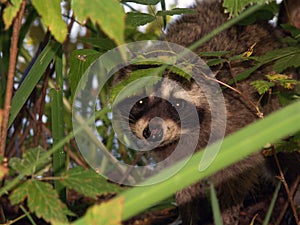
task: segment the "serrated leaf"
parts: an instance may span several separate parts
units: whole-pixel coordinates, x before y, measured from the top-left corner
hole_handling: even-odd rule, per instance
[[[31,212],[35,213],[37,217],[42,218],[48,222],[54,222],[56,221],[67,222],[67,215],[74,215],[60,200],[58,195],[56,191],[52,187],[49,183],[44,182],[36,180],[29,180],[13,191],[15,192],[10,196],[10,200],[13,204],[17,204],[27,198],[27,203],[29,208]]]
[[[90,49],[78,49],[80,50],[75,50],[71,53],[70,60],[70,69],[69,76],[71,91],[71,99],[73,100],[74,95],[78,84],[82,76],[90,65],[100,56],[100,52]]]
[[[123,210],[124,212],[124,200],[123,198],[120,198],[107,202],[100,205],[96,205],[88,209],[88,210],[84,217],[83,217],[74,223],[74,225],[85,225],[89,224],[114,225],[121,225]]]
[[[129,12],[127,13],[126,14],[126,23],[130,24],[128,25],[137,26],[144,25],[151,22],[155,20],[155,17],[152,15],[146,13],[134,12]]]
[[[114,0],[109,1],[105,0],[73,0],[71,4],[72,4],[72,8],[76,17],[82,23],[88,18],[94,23],[99,24],[101,28],[111,39],[115,41],[117,45],[123,44],[124,42],[125,18],[125,14],[122,7],[119,2],[120,1]]]
[[[20,7],[22,0],[11,0],[9,5],[5,8],[3,16],[3,18],[5,25],[5,29],[7,29],[12,25],[13,21],[17,14],[20,8]]]
[[[23,201],[24,201],[27,196],[28,188],[28,182],[24,182],[26,183],[21,184],[19,187],[15,188],[11,195],[9,197],[11,204],[14,205],[18,204]]]
[[[220,58],[218,59],[211,59],[207,61],[207,65],[209,66],[213,66],[218,65],[227,61],[228,60]]]
[[[61,13],[61,9],[60,4],[61,4],[61,0],[55,0],[47,1],[46,6],[45,8],[45,1],[37,0],[32,0],[32,3],[41,17],[42,17],[42,20],[46,27],[48,27],[51,32],[57,41],[61,43],[65,40],[68,32],[67,27],[67,25],[63,20]]]
[[[296,67],[300,66],[300,51],[299,47],[285,47],[287,48],[278,49],[271,51],[269,51],[264,55],[257,58],[260,62],[264,64],[268,63],[272,61],[275,61],[273,67],[276,72],[280,73],[284,70],[290,67]]]
[[[160,11],[158,11],[156,15],[159,16],[168,16],[166,15],[170,16],[174,15],[187,14],[193,14],[197,12],[193,9],[187,8],[173,8],[175,9]]]
[[[160,67],[156,68],[141,69],[131,72],[130,77],[124,80],[119,83],[113,88],[111,93],[110,100],[112,103],[120,92],[122,90],[122,97],[129,97],[135,95],[139,93],[143,90],[151,90],[156,83],[160,80],[162,75],[164,71]],[[123,90],[122,89],[124,88],[131,83],[139,79],[144,78],[135,83],[134,84],[134,88],[127,88]],[[157,76],[157,79],[153,79],[155,78],[152,76]]]
[[[155,5],[162,0],[122,0],[121,3],[130,2],[132,2],[144,5]]]
[[[275,85],[274,83],[262,80],[258,80],[251,82],[251,85],[255,87],[255,88],[258,92],[261,95],[265,93],[272,87]]]
[[[88,170],[81,167],[71,168],[70,170],[65,172],[61,175],[62,179],[59,181],[68,188],[73,189],[80,193],[81,193],[86,196],[96,199],[98,195],[103,195],[109,193],[117,193],[121,191],[123,189],[116,185],[117,184],[110,183],[104,178],[92,170]]]
[[[223,5],[226,9],[225,11],[226,13],[228,12],[230,17],[234,17],[240,14],[247,6],[255,4],[262,4],[271,2],[273,0],[224,0]]]
[[[16,171],[20,173],[24,173],[22,172],[27,168],[38,162],[37,166],[31,171],[23,175],[30,175],[34,174],[44,168],[47,164],[51,163],[51,159],[49,157],[47,160],[41,161],[40,159],[43,155],[47,153],[42,147],[38,147],[36,148],[27,150],[23,155],[22,157],[24,157],[22,159],[16,158],[11,158],[9,161],[9,166]]]
[[[279,73],[290,67],[299,67],[300,65],[300,51],[298,48],[298,52],[295,54],[290,55],[277,60],[273,66],[273,69],[277,72]]]
[[[190,81],[191,77],[191,75],[182,70],[177,67],[173,66],[168,66],[168,70],[171,72],[181,76],[189,81]]]

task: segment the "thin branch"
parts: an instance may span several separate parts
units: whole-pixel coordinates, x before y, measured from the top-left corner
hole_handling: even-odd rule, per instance
[[[11,41],[10,52],[10,56],[8,74],[7,82],[5,99],[3,115],[2,123],[0,133],[0,139],[1,143],[0,148],[0,156],[4,156],[5,154],[6,141],[8,128],[8,123],[11,104],[11,100],[13,92],[14,77],[17,57],[18,53],[18,41],[20,29],[22,24],[22,20],[24,13],[26,4],[26,0],[23,0],[20,9],[16,18],[15,18],[12,37]]]
[[[294,204],[293,205],[293,200],[291,192],[285,179],[284,174],[283,172],[277,156],[275,152],[275,150],[273,150],[274,154],[274,158],[279,171],[279,177],[281,181],[282,182],[285,189],[286,193],[288,197],[288,200],[290,204],[293,214],[294,217],[297,224],[299,224],[299,219],[297,213],[297,211]]]

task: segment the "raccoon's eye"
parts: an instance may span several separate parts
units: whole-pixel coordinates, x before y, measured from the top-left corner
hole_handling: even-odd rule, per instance
[[[138,100],[135,104],[137,107],[142,107],[146,104],[147,98],[143,98],[143,99]]]
[[[185,101],[181,99],[176,99],[172,105],[174,106],[172,107],[174,107],[178,110],[182,110],[185,106]]]

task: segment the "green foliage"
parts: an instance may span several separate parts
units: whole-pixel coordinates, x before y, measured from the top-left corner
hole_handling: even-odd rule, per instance
[[[10,126],[25,103],[41,78],[45,71],[48,66],[53,59],[60,46],[60,44],[50,42],[44,49],[38,57],[30,70],[26,76],[20,87],[19,87],[12,100],[11,109],[11,113],[9,121],[9,126]]]
[[[120,198],[118,198],[118,199],[107,202],[109,203],[104,203],[99,206],[96,205],[90,208],[87,212],[85,216],[75,222],[74,225],[98,224],[105,225],[121,225],[122,217],[122,216],[124,205],[123,203],[124,199]],[[101,219],[99,221],[99,215],[101,215]]]
[[[174,8],[170,10],[158,11],[156,15],[159,16],[170,16],[184,14],[194,14],[195,12],[195,10],[186,8]]]
[[[58,42],[63,43],[63,42],[66,38],[67,34],[67,26],[65,22],[63,20],[61,14],[61,6],[60,8],[61,1],[59,0],[52,0],[48,2],[47,3],[47,7],[45,7],[45,2],[38,0],[32,0],[33,5],[41,16],[42,20],[46,27],[48,27],[51,32]]]
[[[228,12],[230,17],[234,17],[240,14],[246,7],[250,5],[257,4],[263,5],[263,4],[272,2],[274,0],[224,0],[223,5],[226,9],[225,12]]]
[[[131,73],[130,77],[122,81],[118,84],[113,87],[110,97],[110,101],[114,103],[115,99],[120,92],[125,87],[129,84],[139,79],[140,79],[139,82],[134,85],[134,89],[126,89],[126,91],[122,92],[122,95],[119,100],[124,99],[122,98],[127,97],[143,92],[141,91],[146,90],[153,87],[153,85],[159,81],[164,71],[164,69],[154,68],[150,68],[146,69],[142,69],[134,71]],[[158,77],[155,80],[154,77]]]
[[[13,21],[13,20],[16,16],[19,10],[22,0],[12,0],[10,6],[5,9],[4,13],[3,18],[5,25],[5,29],[7,29],[12,25]]]
[[[122,188],[113,183],[109,183],[106,179],[98,174],[94,171],[90,169],[85,169],[81,167],[77,167],[69,170],[61,174],[60,178],[60,182],[65,186],[70,189],[73,189],[80,193],[81,193],[85,196],[87,196],[95,199],[100,195],[105,195],[111,193],[117,193],[121,192]]]
[[[137,26],[144,25],[151,22],[155,20],[155,17],[149,14],[137,12],[128,12],[126,15],[126,23],[133,26]]]
[[[48,165],[49,165],[51,161],[50,157],[43,160],[40,159],[46,154],[46,152],[43,148],[39,147],[36,148],[32,149],[28,149],[21,159],[17,158],[11,158],[9,161],[9,166],[14,170],[19,173],[24,171],[24,175],[34,175],[42,169],[43,169]],[[24,170],[36,163],[35,167],[31,169],[33,170],[28,171]]]
[[[223,223],[222,224],[221,214],[219,206],[217,197],[216,192],[216,191],[213,184],[210,184],[210,190],[211,202],[213,214],[214,219],[214,223],[217,225],[222,225]]]
[[[271,75],[266,75],[266,78],[270,81],[262,80],[257,80],[252,82],[251,85],[253,85],[256,89],[260,95],[264,94],[269,91],[272,87],[277,86],[282,87],[286,89],[293,89],[295,85],[299,85],[300,83],[300,82],[293,79],[290,79],[287,75],[277,74],[269,74]]]
[[[105,0],[89,0],[87,3],[83,0],[73,0],[71,6],[74,11],[75,15],[82,24],[88,18],[94,23],[99,24],[102,30],[112,39],[119,45],[124,43],[125,15],[121,6],[117,0],[113,0],[109,1]]]
[[[262,56],[257,58],[258,61],[263,64],[266,64],[272,61],[275,61],[273,67],[276,72],[280,73],[284,70],[290,67],[299,67],[300,65],[300,53],[299,46],[297,47],[288,47],[267,52],[266,54]]]
[[[48,222],[54,222],[56,221],[67,222],[67,215],[71,216],[75,215],[60,201],[58,194],[49,183],[42,182],[37,180],[28,180],[20,186],[16,188],[10,196],[10,200],[13,205],[18,204],[27,199],[28,206],[31,212],[34,212],[39,218],[43,218]]]
[[[250,84],[254,86],[260,95],[261,95],[269,91],[271,87],[273,87],[275,84],[274,83],[263,80],[258,80],[254,81]]]
[[[73,99],[77,86],[81,78],[86,71],[89,66],[101,55],[98,51],[90,49],[80,49],[78,50],[74,50],[71,55],[70,58],[70,68],[69,77],[71,89],[71,99]]]

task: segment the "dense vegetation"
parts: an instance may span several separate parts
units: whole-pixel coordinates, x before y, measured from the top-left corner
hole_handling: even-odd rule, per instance
[[[149,224],[160,223],[159,217],[173,220],[177,214],[172,196],[176,191],[221,169],[270,143],[274,144],[276,151],[300,152],[300,127],[299,82],[288,77],[283,70],[293,67],[297,72],[300,65],[300,31],[286,24],[285,28],[290,35],[284,40],[288,47],[271,52],[260,58],[251,58],[252,48],[233,58],[228,58],[226,52],[204,53],[210,65],[215,65],[236,60],[253,60],[255,66],[242,74],[240,79],[249,75],[262,64],[273,63],[275,74],[269,76],[269,81],[258,80],[253,84],[261,95],[266,95],[275,86],[281,86],[290,92],[278,94],[285,108],[226,139],[221,146],[223,151],[206,171],[191,176],[187,175],[199,167],[202,151],[192,157],[187,166],[171,178],[159,184],[136,187],[126,187],[110,182],[95,172],[83,158],[74,138],[74,134],[79,131],[72,128],[72,108],[76,89],[81,78],[92,63],[102,55],[117,46],[134,41],[158,39],[172,15],[187,13],[192,13],[191,9],[178,9],[166,10],[165,0],[109,1],[105,0],[69,1],[52,0],[47,2],[39,0],[2,0],[0,8],[1,17],[0,50],[0,155],[1,160],[0,171],[1,184],[0,193],[0,223],[15,224],[103,224],[118,224],[152,207],[152,211],[137,219],[132,219],[128,224]],[[111,101],[128,81],[113,88],[111,82],[107,83],[99,95],[99,109],[96,115],[98,132],[102,142],[96,141],[99,148],[105,152],[112,152],[117,159],[130,164],[136,163],[140,156],[117,141],[111,122],[109,110]],[[259,12],[270,20],[278,11],[278,6],[274,3],[262,8],[260,4],[268,1],[238,1],[228,0],[224,2],[232,19],[208,36],[198,41],[198,45],[202,44],[213,35],[238,22],[249,23],[257,22],[252,12]],[[93,140],[96,135],[81,124],[78,128],[85,131],[87,140]],[[139,5],[146,5],[148,13],[137,11]],[[296,190],[285,187],[286,193],[291,197]],[[251,144],[243,142],[241,137],[246,136],[251,140]],[[108,163],[103,160],[99,167],[104,170]],[[169,172],[165,171],[152,180],[159,179]],[[245,149],[240,155],[235,154],[237,149]],[[278,141],[288,135],[294,135],[283,141]],[[212,204],[217,207],[217,200],[213,197]],[[297,205],[292,205],[295,218]],[[144,76],[143,72],[137,73],[136,78]],[[125,14],[123,7],[132,10]],[[278,196],[278,191],[274,192],[274,201]],[[250,2],[255,4],[245,11]],[[146,25],[144,31],[138,28],[142,25]],[[272,204],[270,204],[269,216],[272,212]],[[213,186],[210,193],[214,196]],[[163,10],[156,10],[160,5]],[[269,154],[273,150],[266,150]],[[133,5],[128,2],[138,3]]]

